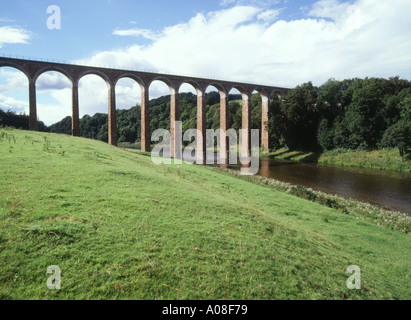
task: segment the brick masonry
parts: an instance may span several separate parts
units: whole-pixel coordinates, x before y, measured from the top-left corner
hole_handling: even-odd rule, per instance
[[[150,151],[149,89],[151,83],[156,80],[164,81],[170,88],[171,98],[170,102],[171,154],[175,156],[174,122],[179,120],[179,114],[178,91],[183,83],[190,83],[197,91],[197,128],[203,135],[203,139],[197,139],[197,154],[198,164],[205,160],[206,130],[205,107],[204,94],[209,85],[217,88],[220,94],[220,127],[224,133],[228,128],[228,94],[233,87],[240,91],[243,97],[242,113],[243,117],[242,126],[245,130],[242,138],[246,142],[242,151],[250,154],[250,121],[251,117],[249,100],[253,91],[260,92],[262,99],[262,146],[268,150],[269,137],[265,126],[268,119],[268,111],[269,99],[273,94],[284,95],[289,89],[285,88],[235,82],[154,73],[66,64],[0,57],[0,67],[12,67],[20,70],[26,75],[29,81],[29,108],[30,130],[38,130],[36,95],[36,80],[43,73],[49,71],[57,71],[66,76],[72,84],[72,134],[76,136],[80,135],[79,116],[78,83],[84,75],[93,74],[99,76],[106,82],[109,88],[108,93],[109,97],[108,112],[109,143],[117,146],[115,86],[120,78],[131,78],[139,84],[141,89],[141,150]],[[226,139],[221,139],[220,153],[223,158],[226,154],[227,146]]]

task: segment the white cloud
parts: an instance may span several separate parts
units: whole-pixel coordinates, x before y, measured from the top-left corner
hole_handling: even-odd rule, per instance
[[[220,2],[220,6],[226,7],[232,5],[241,6],[248,5],[256,7],[265,8],[275,5],[281,2],[281,0],[221,0]],[[289,0],[284,0],[282,1],[286,3]]]
[[[67,88],[71,88],[71,84],[69,80],[62,74],[58,72],[55,72],[52,71],[44,73],[37,79],[36,86],[37,91],[57,90],[61,90]]]
[[[235,3],[236,0],[221,0],[220,3],[221,6],[227,6],[232,4]]]
[[[42,121],[48,126],[57,122],[68,116],[71,116],[71,106],[68,108],[65,101],[63,105],[60,105],[53,101],[49,102],[41,102],[38,98],[37,107],[37,115],[41,122]]]
[[[334,20],[338,20],[341,19],[346,12],[350,4],[346,2],[345,3],[341,3],[337,0],[321,0],[313,4],[312,8],[309,12],[309,15],[326,18],[330,18]]]
[[[267,22],[270,22],[274,20],[279,16],[280,12],[280,10],[276,10],[272,9],[274,10],[266,10],[257,15],[259,20],[263,20]]]
[[[14,71],[14,69],[8,68],[0,68],[0,79],[2,80],[0,83],[0,109],[5,110],[3,111],[11,110],[17,113],[17,114],[24,113],[28,114],[29,110],[28,97],[28,81],[26,76],[21,72]]]
[[[13,71],[15,70],[11,68],[0,68],[0,76],[4,83],[0,83],[0,93],[8,93],[14,90],[15,89],[19,89],[28,88],[28,80],[26,76],[21,72],[17,71]]]
[[[127,36],[142,37],[151,40],[156,40],[158,37],[158,35],[154,33],[150,30],[146,29],[141,29],[133,28],[131,29],[127,29],[121,30],[117,29],[113,31],[113,35],[123,36]]]
[[[28,102],[24,101],[21,101],[7,95],[7,96],[4,95],[0,93],[0,109],[4,110],[5,111],[11,110],[17,113],[17,114],[24,113],[28,114],[29,106],[28,107]]]
[[[185,74],[203,77],[219,78],[292,87],[310,80],[319,85],[332,77],[339,79],[372,76],[386,77],[398,75],[411,79],[411,60],[410,25],[408,15],[411,8],[409,1],[403,0],[396,0],[388,2],[377,2],[369,0],[360,0],[350,4],[332,0],[323,0],[315,4],[306,19],[286,21],[278,19],[279,10],[250,6],[239,6],[206,14],[198,14],[187,22],[165,28],[151,44],[146,46],[133,45],[126,49],[113,52],[102,52],[97,56],[100,61],[109,61],[115,66],[127,60],[128,65],[140,70],[147,69],[178,74]],[[151,93],[156,94],[156,88]]]
[[[0,27],[0,49],[5,44],[27,44],[29,39],[30,39],[30,32],[24,29],[18,27],[6,26],[2,26],[4,27]]]
[[[411,30],[408,15],[411,9],[411,3],[406,0],[394,0],[389,2],[366,0],[359,0],[353,3],[342,2],[335,0],[321,0],[314,4],[305,19],[287,21],[283,20],[275,20],[278,16],[278,9],[264,9],[252,6],[239,6],[206,14],[198,14],[187,22],[165,28],[151,45],[144,46],[134,45],[124,50],[102,52],[90,60],[106,61],[116,66],[126,60],[128,66],[144,69],[145,64],[150,69],[172,73],[194,75],[284,86],[293,86],[311,80],[318,85],[332,77],[337,78],[375,76],[387,77],[397,75],[407,78],[411,77],[410,63],[405,62],[411,60]]]
[[[15,22],[11,19],[6,17],[4,18],[0,18],[0,22],[6,23],[10,23]]]

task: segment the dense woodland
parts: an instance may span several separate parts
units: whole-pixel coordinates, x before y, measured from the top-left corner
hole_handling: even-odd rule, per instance
[[[411,146],[411,82],[395,77],[390,79],[374,78],[358,79],[358,78],[339,81],[331,79],[318,88],[309,81],[289,91],[287,95],[281,97],[273,96],[270,103],[268,124],[270,139],[270,148],[274,149],[285,146],[291,149],[319,151],[339,148],[369,150],[398,147],[402,156]],[[140,141],[140,106],[136,105],[130,109],[117,111],[118,142],[132,142]],[[103,141],[108,141],[107,114],[98,113],[92,116],[86,115],[80,119],[80,131],[82,136]],[[150,101],[150,131],[160,128],[169,129],[170,96],[164,96]],[[183,123],[183,131],[196,127],[196,95],[189,93],[180,93],[180,118]],[[209,129],[219,129],[219,95],[216,91],[206,95],[206,124]],[[230,127],[236,130],[241,128],[242,111],[240,95],[230,95],[229,111]],[[28,116],[0,110],[0,124],[20,128],[28,129]],[[251,98],[251,120],[253,129],[261,129],[261,96],[255,93]],[[43,131],[71,134],[71,117],[67,117],[48,128],[41,122],[38,127]]]

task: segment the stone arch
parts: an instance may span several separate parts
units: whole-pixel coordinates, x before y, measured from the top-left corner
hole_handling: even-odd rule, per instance
[[[269,96],[269,99],[271,99],[271,97],[275,94],[279,95],[277,96],[282,96],[286,94],[287,94],[288,90],[286,90],[278,88],[274,88],[271,92]]]
[[[179,82],[176,86],[178,93],[180,90],[182,85],[183,86],[184,84],[188,84],[190,85],[194,88],[197,93],[202,90],[201,86],[197,81],[190,79],[186,80],[183,80]]]
[[[222,101],[222,99],[228,99],[228,92],[226,88],[221,84],[214,82],[209,82],[211,83],[207,83],[205,87],[204,92],[205,93],[212,87],[219,93],[220,97],[220,104]]]
[[[227,92],[228,94],[232,91],[231,90],[235,89],[239,91],[243,98],[243,100],[250,97],[250,90],[244,86],[238,85],[234,85],[229,87]]]
[[[178,99],[183,86],[191,87],[188,91],[189,91],[198,97],[200,94],[200,96],[203,94],[200,86],[197,82],[193,81],[189,81],[183,80],[178,84],[176,92],[176,96],[178,93]],[[179,121],[180,119],[180,111],[178,107],[178,111],[176,108],[176,117]],[[193,92],[191,92],[192,90],[190,89],[194,89]]]
[[[251,93],[251,94],[255,91],[257,91],[260,95],[262,99],[266,98],[269,99],[271,95],[271,92],[268,92],[265,88],[261,87],[253,87]]]
[[[11,61],[1,61],[0,63],[0,67],[8,67],[16,69],[20,71],[27,77],[28,81],[31,79],[30,74],[26,68],[25,68],[20,64],[14,63]]]
[[[171,94],[175,94],[178,89],[177,90],[177,85],[171,80],[165,76],[161,75],[158,75],[151,79],[147,85],[148,92],[153,82],[158,81],[165,83],[169,88]]]
[[[144,91],[145,86],[144,82],[141,78],[136,75],[132,73],[123,73],[125,74],[121,74],[118,78],[113,81],[115,87],[119,81],[126,78],[131,79],[138,83],[142,91],[143,89]]]
[[[220,93],[222,92],[226,94],[228,94],[228,90],[227,89],[224,85],[217,82],[210,82],[206,84],[206,89],[207,91],[208,87],[212,86],[217,89]]]
[[[120,76],[114,81],[113,82],[113,87],[115,88],[118,84],[120,80],[122,80],[127,79],[132,80],[138,84],[140,88],[140,92],[143,93],[145,90],[144,81],[143,83],[142,79],[133,74],[127,73],[125,74],[123,74]]]
[[[113,88],[113,82],[109,77],[109,76],[102,72],[98,70],[94,69],[86,69],[85,71],[81,72],[78,76],[76,80],[77,84],[83,78],[88,75],[95,75],[103,79],[106,83],[109,90],[112,86]]]
[[[50,72],[57,72],[64,75],[71,83],[71,85],[75,84],[75,82],[72,76],[68,71],[63,68],[56,66],[49,65],[51,66],[47,66],[43,67],[37,71],[33,78],[36,82],[38,78],[45,73]]]

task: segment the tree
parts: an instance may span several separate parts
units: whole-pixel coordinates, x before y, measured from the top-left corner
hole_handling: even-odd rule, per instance
[[[341,114],[342,110],[341,108],[342,104],[342,100],[343,90],[342,91],[343,84],[342,82],[331,79],[319,87],[317,101],[317,108],[320,118],[324,118],[328,120],[329,123],[333,123],[336,117]]]
[[[381,144],[385,147],[398,147],[402,162],[404,158],[404,155],[408,153],[408,149],[411,148],[411,128],[402,121],[400,121],[387,129],[383,136]]]
[[[284,133],[286,124],[285,120],[285,116],[283,112],[282,113],[281,103],[280,99],[284,99],[274,95],[270,101],[268,113],[268,124],[267,124],[269,136],[269,149],[275,149],[286,146],[285,145]]]
[[[49,127],[49,131],[55,133],[61,133],[71,135],[72,133],[72,120],[71,116],[67,116],[60,121],[54,124]]]
[[[315,149],[317,146],[316,136],[319,118],[316,106],[318,88],[314,86],[309,82],[299,86],[294,89],[290,90],[284,98],[284,102],[282,104],[282,109],[285,116],[286,126],[283,134],[287,145],[291,148],[308,150],[309,149]]]
[[[345,114],[343,123],[347,128],[349,132],[348,141],[348,147],[353,149],[358,148],[367,149],[374,148],[379,140],[381,139],[381,129],[383,129],[383,121],[380,110],[383,109],[383,101],[384,93],[377,81],[364,81],[363,86],[360,88],[354,91],[351,104],[349,105]]]
[[[329,128],[327,119],[324,118],[320,120],[317,133],[317,139],[318,143],[322,149],[323,150],[330,150],[334,148],[333,137],[334,139],[334,130],[333,128]]]
[[[16,112],[9,110],[6,112],[1,109],[0,110],[0,126],[7,126],[14,127],[20,129],[29,130],[29,116],[24,114],[16,114]],[[38,130],[42,132],[47,132],[48,128],[42,121],[38,121]]]
[[[389,127],[385,132],[381,141],[381,147],[398,147],[400,155],[402,160],[407,153],[408,155],[408,151],[411,147],[411,89],[404,89],[399,94],[401,98],[398,104],[398,108],[400,112],[400,117],[398,121],[394,124]]]

